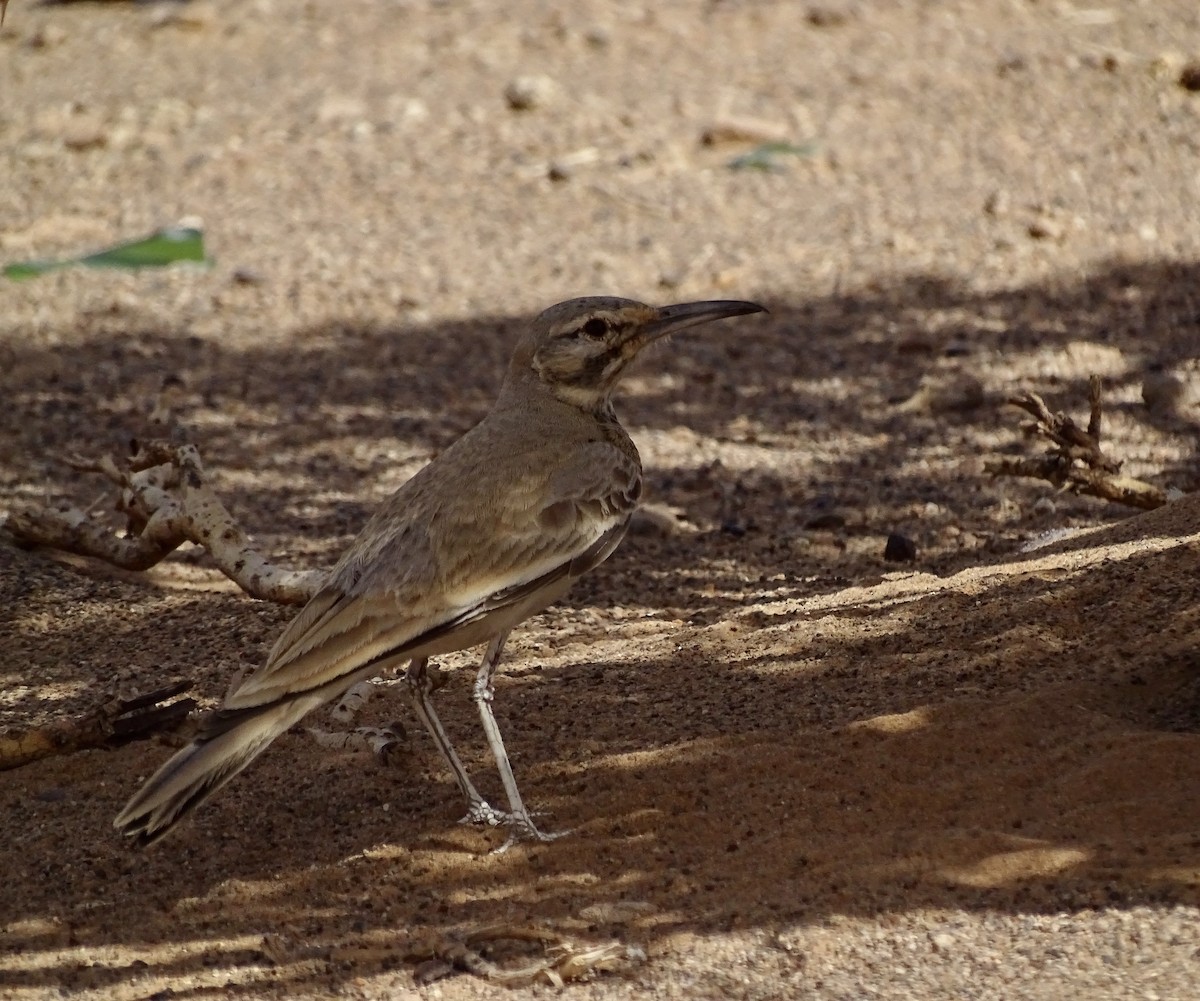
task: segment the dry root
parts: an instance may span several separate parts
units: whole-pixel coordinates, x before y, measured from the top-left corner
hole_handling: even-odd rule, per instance
[[[616,970],[645,960],[645,952],[639,948],[615,942],[597,944],[578,943],[553,931],[523,926],[498,925],[480,929],[461,939],[441,938],[411,943],[400,948],[403,960],[417,964],[414,976],[419,984],[428,984],[460,970],[505,987],[523,987],[542,982],[559,988],[566,982],[588,979],[598,973]],[[387,942],[346,945],[335,949],[333,958],[358,964],[394,961],[397,951],[394,936],[389,934]],[[488,958],[484,953],[509,950],[519,943],[533,944],[542,954],[524,965],[502,965]]]
[[[1030,458],[997,457],[986,460],[985,471],[993,475],[1028,477],[1047,481],[1061,489],[1148,510],[1162,506],[1169,498],[1165,490],[1147,482],[1120,474],[1121,462],[1106,455],[1101,447],[1102,427],[1101,379],[1093,375],[1089,384],[1090,417],[1087,429],[1082,429],[1065,413],[1051,413],[1040,396],[1030,391],[1011,398],[1007,402],[1027,412],[1034,420],[1021,425],[1027,435],[1047,440],[1054,446],[1044,455]]]
[[[382,727],[360,727],[344,732],[332,732],[309,726],[306,731],[318,747],[340,751],[368,751],[386,763],[398,756],[407,746],[407,730],[400,721],[393,721]]]
[[[167,701],[191,688],[191,682],[185,681],[128,700],[112,699],[80,717],[60,720],[26,731],[0,733],[0,770],[16,768],[42,758],[96,747],[112,747],[174,729],[182,723],[196,705],[193,698]]]
[[[116,508],[126,516],[126,535],[119,535],[108,525],[83,509],[30,509],[11,513],[2,525],[19,544],[45,546],[98,559],[128,570],[147,570],[187,541],[205,548],[219,569],[252,597],[288,604],[304,604],[323,582],[326,574],[318,571],[293,571],[274,566],[252,548],[249,538],[209,486],[196,446],[155,439],[136,444],[133,455],[121,463],[107,456],[97,460],[65,459],[74,470],[101,475],[119,490]],[[113,732],[110,718],[123,712],[115,702],[84,719],[64,721],[16,737],[0,738],[0,768],[13,767],[35,758],[108,743],[112,734],[122,729],[119,719]],[[382,728],[359,728],[342,734],[310,730],[319,747],[369,750],[385,761],[405,745],[405,731],[399,723]],[[369,680],[351,688],[332,713],[337,722],[347,724],[378,690]]]
[[[3,526],[20,544],[41,545],[96,558],[128,570],[145,570],[157,564],[185,541],[205,547],[219,569],[251,596],[287,604],[304,604],[320,585],[326,575],[316,571],[291,571],[272,565],[251,547],[250,540],[206,482],[204,470],[196,446],[154,440],[137,444],[135,453],[121,464],[106,456],[97,461],[68,458],[67,463],[77,470],[101,475],[119,489],[118,509],[127,516],[127,532],[123,538],[76,507],[65,510],[40,509],[11,512]]]

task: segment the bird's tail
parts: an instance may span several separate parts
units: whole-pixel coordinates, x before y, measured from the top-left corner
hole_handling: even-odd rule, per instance
[[[130,800],[114,821],[114,826],[141,846],[149,845],[167,834],[177,822],[221,788],[265,749],[271,742],[324,700],[322,696],[310,696],[256,707],[219,711],[211,716],[199,736],[165,763]]]

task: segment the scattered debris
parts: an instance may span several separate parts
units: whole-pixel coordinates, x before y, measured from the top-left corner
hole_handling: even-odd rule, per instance
[[[202,230],[190,227],[177,227],[160,230],[142,239],[116,245],[101,251],[79,257],[48,261],[29,261],[13,263],[4,267],[3,276],[15,280],[29,278],[74,265],[96,268],[123,268],[134,269],[165,266],[177,262],[209,263],[204,251]],[[73,147],[81,149],[96,143],[80,139],[79,144]]]
[[[191,697],[169,702],[192,687],[190,680],[180,682],[131,699],[109,699],[83,716],[58,720],[27,731],[7,731],[0,735],[0,770],[12,769],[43,758],[97,747],[113,747],[177,728],[197,705]]]
[[[754,170],[766,172],[779,172],[785,169],[784,165],[780,160],[784,157],[812,157],[818,150],[817,144],[812,142],[799,145],[781,141],[765,142],[728,162],[727,167],[732,170]]]
[[[1188,386],[1178,375],[1161,367],[1151,368],[1143,378],[1141,392],[1142,400],[1148,411],[1159,416],[1172,416],[1177,414],[1180,408],[1189,402]]]
[[[108,455],[99,460],[65,459],[76,470],[101,474],[120,490],[117,509],[127,516],[126,533],[123,537],[79,508],[18,510],[9,513],[3,528],[20,544],[45,546],[100,559],[127,570],[145,570],[155,565],[186,541],[205,547],[220,570],[251,596],[287,604],[304,604],[326,578],[322,571],[290,571],[274,566],[250,546],[250,540],[205,481],[205,474],[196,446],[160,440],[135,443],[134,454],[119,465]]]
[[[829,3],[813,5],[806,10],[805,19],[812,26],[818,28],[831,28],[841,26],[860,14],[857,4],[846,2],[842,3]]]
[[[1011,197],[1008,192],[1002,189],[998,189],[989,194],[984,203],[983,207],[985,214],[997,218],[1007,215],[1011,208]]]
[[[517,111],[528,111],[552,105],[560,94],[558,84],[551,78],[539,75],[529,75],[516,78],[504,88],[504,97],[510,109]]]
[[[626,924],[655,913],[657,909],[654,904],[647,901],[622,899],[601,902],[584,907],[579,913],[580,919],[594,925],[615,925]]]
[[[688,521],[686,513],[681,509],[660,503],[649,502],[640,506],[631,517],[629,529],[633,535],[647,535],[676,536],[695,533],[698,529]]]
[[[1022,429],[1028,436],[1043,438],[1053,445],[1049,453],[1035,458],[995,457],[985,461],[985,471],[995,476],[1013,476],[1043,479],[1059,488],[1147,510],[1162,506],[1170,499],[1167,491],[1152,484],[1119,474],[1122,463],[1104,454],[1100,444],[1102,432],[1101,379],[1092,375],[1089,384],[1090,415],[1087,430],[1082,429],[1065,413],[1051,413],[1040,396],[1030,391],[1013,397],[1006,402],[1027,412],[1035,419],[1022,425]]]
[[[312,727],[306,728],[306,732],[313,737],[317,745],[323,748],[344,751],[368,751],[377,757],[385,761],[393,759],[397,755],[397,750],[408,743],[407,730],[401,722],[393,721],[382,727],[360,727],[348,732],[331,732]]]
[[[102,148],[108,145],[109,138],[107,129],[103,123],[94,116],[82,115],[71,118],[62,135],[62,142],[65,149],[76,152]]]
[[[914,394],[896,407],[902,413],[943,414],[965,412],[977,409],[986,401],[987,395],[984,385],[977,377],[956,368],[939,368],[925,375]]]
[[[525,987],[541,982],[560,989],[567,982],[589,979],[594,974],[645,961],[647,955],[641,948],[614,942],[599,944],[582,944],[551,931],[531,927],[496,925],[469,934],[464,941],[445,941],[426,946],[423,966],[418,970],[418,982],[427,983],[445,976],[457,968],[486,980],[509,987]],[[540,944],[545,956],[518,968],[503,967],[483,956],[486,948],[507,941]]]
[[[786,143],[788,130],[786,126],[776,122],[756,118],[738,117],[728,117],[714,120],[701,131],[700,142],[706,146],[713,146],[740,143]]]
[[[1042,215],[1028,223],[1027,232],[1030,237],[1037,240],[1060,241],[1065,237],[1065,229],[1060,221],[1048,215]]]

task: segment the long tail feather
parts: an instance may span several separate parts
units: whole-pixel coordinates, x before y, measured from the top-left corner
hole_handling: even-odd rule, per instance
[[[220,789],[264,750],[272,741],[325,699],[323,694],[260,707],[216,713],[200,736],[166,762],[129,801],[114,822],[114,826],[141,846],[149,845],[166,835],[176,823]]]

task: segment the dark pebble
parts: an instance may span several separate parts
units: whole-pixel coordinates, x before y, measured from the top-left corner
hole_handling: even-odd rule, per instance
[[[916,559],[917,551],[915,542],[909,538],[898,533],[893,533],[888,536],[884,552],[884,559],[889,562],[911,562]]]

